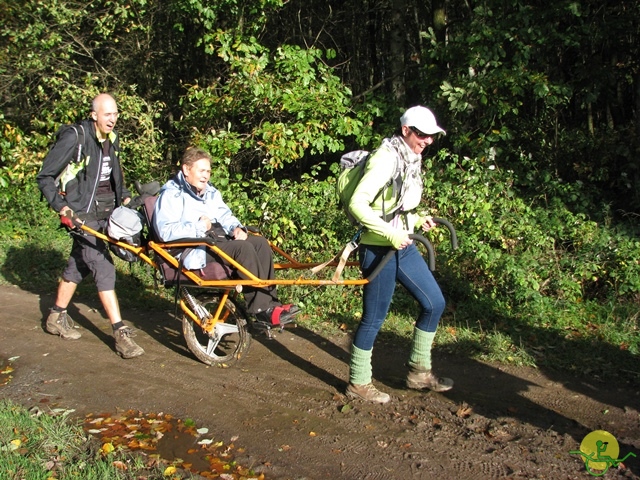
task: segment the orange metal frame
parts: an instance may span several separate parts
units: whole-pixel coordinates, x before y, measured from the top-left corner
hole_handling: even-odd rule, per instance
[[[149,241],[146,246],[133,246],[124,242],[117,241],[83,224],[82,230],[105,241],[116,245],[132,252],[145,262],[155,268],[159,268],[158,264],[148,255],[152,251],[173,267],[180,271],[194,284],[199,287],[222,288],[234,288],[238,286],[244,286],[261,287],[277,285],[313,285],[317,286],[332,285],[343,285],[360,286],[365,284],[369,281],[363,278],[355,279],[340,279],[335,281],[330,279],[312,279],[300,277],[293,279],[260,279],[246,269],[240,264],[226,254],[214,244],[206,242],[196,243],[192,241],[184,242],[179,241],[164,243]],[[205,246],[234,269],[245,275],[247,279],[204,280],[195,272],[181,267],[178,259],[169,253],[168,249],[193,247],[196,246]],[[278,247],[269,242],[273,252],[285,259],[287,263],[275,263],[274,267],[278,270],[307,270],[319,265],[321,263],[303,263],[298,261]],[[339,263],[334,260],[326,265],[336,267]],[[347,266],[357,266],[359,262],[347,262]]]

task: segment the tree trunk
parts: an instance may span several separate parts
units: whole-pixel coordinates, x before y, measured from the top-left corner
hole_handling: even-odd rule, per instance
[[[640,138],[640,78],[640,72],[636,73],[634,81],[635,85],[635,111],[633,116],[635,123],[635,129],[637,138]]]
[[[399,105],[404,105],[406,97],[405,78],[405,47],[407,23],[406,18],[407,5],[405,0],[393,0],[391,7],[391,12],[389,30],[389,60],[392,93],[395,101]]]

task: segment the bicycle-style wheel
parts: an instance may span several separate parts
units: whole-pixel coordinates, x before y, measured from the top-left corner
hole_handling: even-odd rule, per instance
[[[235,305],[231,299],[227,298],[220,317],[221,321],[217,322],[212,332],[205,332],[202,327],[193,321],[191,317],[184,313],[182,321],[183,332],[188,348],[199,360],[208,365],[221,366],[228,366],[239,360],[249,348],[251,338],[247,328],[247,321],[241,309]],[[214,292],[204,292],[191,295],[197,309],[201,308],[214,315],[220,304],[220,296]]]

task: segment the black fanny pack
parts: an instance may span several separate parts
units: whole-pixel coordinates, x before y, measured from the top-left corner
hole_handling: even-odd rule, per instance
[[[97,195],[95,199],[93,212],[95,215],[97,220],[105,220],[109,218],[115,207],[115,196],[112,192],[111,194]]]
[[[216,243],[229,241],[233,239],[228,236],[226,232],[222,226],[219,222],[214,222],[216,223],[212,223],[211,228],[206,232],[206,236],[213,239]]]

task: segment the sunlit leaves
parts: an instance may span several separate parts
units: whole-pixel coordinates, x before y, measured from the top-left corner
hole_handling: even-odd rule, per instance
[[[261,169],[253,173],[270,173],[298,160],[305,155],[339,151],[344,148],[343,138],[350,135],[360,135],[364,125],[349,108],[350,92],[322,61],[322,52],[315,49],[303,49],[294,46],[282,45],[271,53],[253,38],[234,38],[227,32],[218,32],[216,39],[219,56],[229,64],[230,71],[225,83],[208,86],[193,85],[188,93],[188,114],[183,121],[184,128],[197,128],[204,118],[213,119],[215,125],[206,132],[196,133],[196,141],[221,154],[213,156],[224,160],[242,151],[242,157],[237,156],[234,163],[250,163]],[[222,119],[236,119],[231,122]]]

